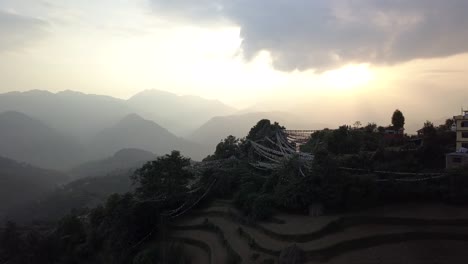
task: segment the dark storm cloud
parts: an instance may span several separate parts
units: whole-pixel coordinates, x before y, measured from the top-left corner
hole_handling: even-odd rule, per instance
[[[184,0],[169,1],[152,0],[156,11],[161,14],[165,12],[187,19],[191,19],[193,23],[200,21],[215,20],[221,17],[228,19],[240,26],[243,40],[243,50],[248,59],[264,49],[272,53],[276,67],[283,70],[306,69],[312,68],[323,69],[352,62],[356,63],[365,62],[380,64],[392,64],[420,58],[428,58],[452,55],[468,51],[468,17],[465,13],[468,9],[468,0],[462,0],[341,0],[204,0],[200,1]]]
[[[45,27],[48,25],[45,21],[38,19],[19,15],[12,13],[7,12],[0,10],[0,52],[2,51],[14,49],[21,47],[33,40],[35,40],[45,34]]]

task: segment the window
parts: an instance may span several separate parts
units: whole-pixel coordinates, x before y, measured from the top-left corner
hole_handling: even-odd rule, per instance
[[[452,160],[453,163],[461,163],[462,162],[462,158],[460,157],[453,157]]]
[[[467,148],[468,150],[468,143],[462,143],[462,147],[465,148]]]
[[[468,127],[468,121],[462,121],[461,123],[461,127]]]
[[[468,138],[468,132],[462,132],[462,138]]]

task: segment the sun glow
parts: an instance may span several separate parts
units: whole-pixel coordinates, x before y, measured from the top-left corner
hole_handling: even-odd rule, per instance
[[[348,90],[353,89],[364,86],[374,79],[374,75],[370,69],[368,64],[362,64],[354,65],[356,64],[351,64],[338,69],[325,72],[322,76],[322,80],[328,87],[333,88],[340,90]]]

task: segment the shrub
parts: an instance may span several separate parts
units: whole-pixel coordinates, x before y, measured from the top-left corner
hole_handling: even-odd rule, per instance
[[[251,207],[250,216],[255,220],[264,220],[272,217],[272,216],[274,212],[274,204],[273,199],[270,195],[264,194],[256,197]]]

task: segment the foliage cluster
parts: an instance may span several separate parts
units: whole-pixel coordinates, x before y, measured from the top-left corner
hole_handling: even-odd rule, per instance
[[[0,233],[0,261],[14,264],[33,263],[132,263],[136,264],[151,263],[188,263],[182,252],[170,261],[167,252],[184,251],[179,245],[166,243],[167,230],[165,212],[180,208],[196,194],[210,190],[204,202],[214,199],[232,199],[235,206],[251,221],[270,219],[277,210],[301,213],[307,213],[315,205],[320,204],[326,212],[340,212],[365,208],[381,203],[441,197],[452,202],[468,201],[467,193],[468,185],[466,171],[451,171],[448,180],[425,184],[406,183],[402,184],[391,180],[382,184],[376,182],[376,170],[413,172],[440,171],[443,167],[443,155],[450,150],[454,135],[450,130],[450,121],[438,127],[427,121],[421,131],[423,145],[417,148],[409,147],[403,142],[396,144],[383,140],[384,128],[371,123],[363,127],[357,121],[353,127],[344,125],[335,130],[325,130],[314,133],[301,150],[313,154],[315,159],[307,164],[297,155],[284,161],[276,170],[266,171],[255,169],[250,163],[266,160],[256,154],[252,146],[252,141],[271,147],[281,126],[268,120],[261,120],[251,130],[245,140],[230,136],[218,144],[214,153],[206,158],[203,164],[208,164],[197,172],[187,169],[194,163],[176,151],[147,163],[137,170],[131,178],[135,186],[134,191],[124,194],[114,194],[109,196],[106,203],[93,209],[75,211],[63,218],[47,232],[22,231],[13,223],[7,223]],[[404,117],[400,111],[395,111],[392,121],[394,127],[404,127]],[[342,167],[363,170],[367,173],[355,173]],[[412,138],[405,137],[410,143]]]
[[[85,211],[75,211],[63,218],[43,234],[32,230],[19,232],[17,227],[11,223],[7,224],[2,234],[0,259],[14,264],[33,263],[118,263],[132,263],[135,256],[139,256],[134,262],[139,263],[160,263],[156,258],[153,262],[140,262],[153,252],[138,253],[141,249],[145,249],[146,242],[158,236],[164,236],[166,230],[161,212],[172,208],[171,206],[181,200],[187,189],[187,183],[194,176],[183,168],[190,163],[189,159],[183,157],[175,151],[169,155],[164,156],[145,165],[137,171],[133,179],[138,186],[134,192],[123,194],[112,194],[104,205]],[[160,199],[168,202],[156,202],[151,199]],[[161,259],[166,256],[160,254]],[[185,262],[170,262],[174,263],[187,263]]]

